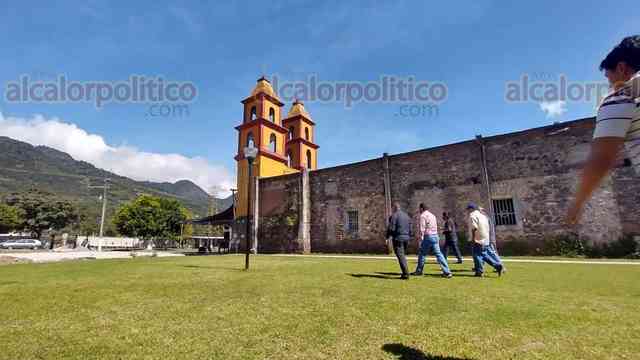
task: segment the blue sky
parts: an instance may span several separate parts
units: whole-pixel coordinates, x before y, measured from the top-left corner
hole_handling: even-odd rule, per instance
[[[209,173],[195,180],[206,188],[214,184],[225,187],[234,181],[237,133],[234,128],[241,120],[243,100],[263,73],[293,80],[312,74],[325,81],[373,81],[386,74],[447,83],[449,99],[440,106],[439,116],[398,116],[400,103],[360,103],[347,110],[342,102],[304,104],[317,124],[316,141],[319,145],[319,167],[326,167],[380,156],[384,152],[397,153],[469,139],[480,133],[487,136],[593,115],[594,103],[568,102],[551,118],[536,102],[505,103],[505,83],[526,74],[554,78],[564,73],[572,81],[587,82],[604,80],[597,68],[601,59],[622,37],[639,32],[635,1],[619,1],[612,7],[600,1],[526,2],[470,1],[429,2],[407,1],[390,2],[302,1],[239,2],[151,1],[108,2],[104,1],[67,1],[40,3],[6,1],[0,14],[0,79],[4,94],[5,84],[26,73],[32,78],[49,79],[61,74],[78,81],[122,81],[135,74],[195,83],[199,97],[190,106],[190,116],[148,117],[146,106],[138,104],[109,104],[98,111],[92,103],[10,103],[3,98],[0,108],[6,127],[3,134],[68,150],[70,146],[55,137],[70,138],[65,131],[90,137],[99,146],[155,156],[159,160],[157,173],[144,168],[144,157],[125,168],[95,156],[96,164],[133,177],[157,180],[196,177],[194,166],[207,163]],[[162,173],[163,154],[176,154],[175,161],[198,159],[189,166]],[[34,121],[60,123],[43,139],[42,128],[32,126]],[[72,155],[92,161],[91,155],[82,155],[82,146],[73,148]]]

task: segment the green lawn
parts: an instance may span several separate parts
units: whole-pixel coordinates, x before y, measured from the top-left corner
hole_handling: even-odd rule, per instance
[[[131,260],[78,261],[47,264],[24,264],[0,266],[0,359],[136,358],[163,359],[637,359],[640,355],[640,266],[612,265],[510,263],[506,276],[499,278],[492,274],[482,279],[470,277],[470,263],[453,266],[456,276],[449,280],[433,276],[415,277],[408,281],[396,280],[397,262],[387,260],[254,256],[251,272],[242,271],[243,259],[240,255],[172,258],[138,258]],[[438,273],[432,262],[428,267],[430,276]]]

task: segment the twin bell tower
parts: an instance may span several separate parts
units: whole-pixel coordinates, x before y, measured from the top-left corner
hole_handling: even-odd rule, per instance
[[[238,195],[236,201],[235,218],[247,216],[247,194],[249,182],[248,161],[245,157],[244,152],[245,147],[253,147],[257,149],[257,154],[252,166],[252,177],[262,178],[283,175],[298,172],[304,169],[313,170],[317,168],[317,151],[319,146],[314,143],[315,137],[314,130],[315,124],[301,101],[295,100],[284,119],[282,113],[285,104],[281,102],[269,81],[265,77],[261,77],[249,97],[241,101],[244,107],[242,124],[237,126],[238,134],[238,151],[235,157],[237,164],[237,183]]]

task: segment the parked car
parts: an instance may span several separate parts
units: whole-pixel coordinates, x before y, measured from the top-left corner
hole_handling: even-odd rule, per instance
[[[19,240],[8,240],[4,242],[0,243],[0,248],[7,249],[35,249],[39,248],[43,245],[39,240],[33,239],[21,239]]]

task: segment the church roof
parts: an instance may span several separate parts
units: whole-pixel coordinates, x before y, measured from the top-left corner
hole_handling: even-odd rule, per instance
[[[297,115],[301,115],[309,119],[311,119],[310,115],[309,114],[306,110],[303,103],[301,101],[297,100],[296,100],[289,111],[287,117],[292,117]]]
[[[186,221],[186,223],[201,225],[228,225],[233,221],[234,217],[234,212],[233,205],[225,210],[217,214],[200,219],[195,219]]]
[[[272,86],[268,80],[264,77],[264,76],[257,80],[257,83],[250,96],[254,96],[260,93],[264,93],[275,99],[279,100],[279,99]]]

